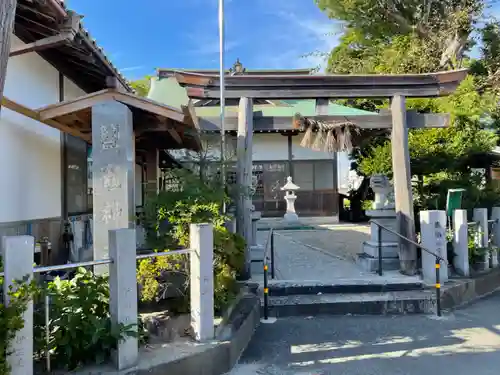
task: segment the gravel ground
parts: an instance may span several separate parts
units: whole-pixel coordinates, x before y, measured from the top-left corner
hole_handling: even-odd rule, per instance
[[[500,292],[440,319],[430,316],[419,315],[395,316],[349,316],[297,317],[282,319],[273,324],[261,324],[239,364],[229,375],[290,375],[294,374],[331,375],[466,375],[475,374],[482,375],[499,374],[500,364]]]

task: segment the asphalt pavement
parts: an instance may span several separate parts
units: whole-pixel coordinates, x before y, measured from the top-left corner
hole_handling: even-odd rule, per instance
[[[500,375],[500,292],[462,309],[457,310],[439,319],[433,316],[417,315],[385,316],[331,316],[297,317],[278,319],[274,324],[261,324],[237,366],[230,375],[395,375]]]

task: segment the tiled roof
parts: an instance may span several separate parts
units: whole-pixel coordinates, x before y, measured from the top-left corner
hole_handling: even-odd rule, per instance
[[[91,42],[98,52],[107,63],[114,72],[119,79],[127,86],[126,88],[132,91],[129,85],[128,81],[119,71],[113,64],[109,59],[103,49],[103,48],[98,45],[96,40],[91,36],[89,31],[85,28],[81,22],[80,24],[80,30],[87,39]],[[71,11],[65,4],[64,0],[55,0],[66,12]]]
[[[189,100],[185,88],[180,85],[173,76],[168,78],[153,78],[151,82],[151,88],[147,98],[178,108],[187,104]],[[254,111],[259,116],[287,116],[292,117],[298,112],[305,116],[315,116],[315,100],[278,100],[275,105],[266,104],[262,105],[254,105]],[[364,114],[369,115],[374,113],[350,107],[338,105],[330,102],[328,115],[341,115],[345,116],[360,115]],[[197,115],[203,117],[218,117],[220,112],[219,106],[205,106],[203,107],[195,107]],[[238,113],[238,106],[226,105],[226,110],[227,114]]]
[[[72,42],[38,52],[40,56],[56,67],[61,72],[81,85],[87,91],[96,91],[106,88],[106,77],[114,76],[127,91],[133,91],[127,80],[112,63],[103,50],[80,21],[78,32]],[[57,34],[57,24],[61,23],[70,13],[77,13],[68,8],[63,0],[46,0],[42,2],[29,0],[18,0],[16,12],[15,33],[24,43],[31,43],[42,38]],[[71,51],[75,51],[74,57]]]

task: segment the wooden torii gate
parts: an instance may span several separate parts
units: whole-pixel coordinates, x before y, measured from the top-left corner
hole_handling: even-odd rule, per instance
[[[415,240],[415,227],[411,183],[410,156],[408,144],[408,128],[446,127],[450,117],[446,115],[406,113],[406,97],[437,97],[452,94],[467,75],[467,69],[444,72],[421,74],[389,75],[264,75],[234,75],[225,77],[225,98],[230,99],[240,99],[239,116],[227,119],[226,130],[233,130],[237,124],[238,133],[238,163],[239,183],[245,186],[250,186],[252,173],[251,146],[253,129],[266,127],[272,129],[283,126],[288,126],[292,129],[292,120],[285,118],[254,118],[252,99],[316,99],[316,113],[315,120],[326,122],[346,121],[346,116],[328,116],[328,103],[331,98],[389,98],[391,102],[390,112],[378,115],[347,116],[347,120],[362,128],[385,128],[391,130],[393,171],[394,175],[395,199],[399,233],[406,238]],[[177,72],[175,76],[178,82],[186,88],[188,97],[200,99],[220,99],[220,76],[183,72]],[[413,275],[417,271],[417,255],[416,248],[403,241],[400,247],[400,266],[402,274]],[[251,204],[248,198],[240,208],[239,218],[244,236],[250,230],[250,221],[249,208]],[[199,120],[202,129],[212,126],[217,129],[221,123],[215,118]]]

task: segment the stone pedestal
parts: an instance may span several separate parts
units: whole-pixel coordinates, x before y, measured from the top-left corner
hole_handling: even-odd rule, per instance
[[[250,247],[251,259],[251,271],[252,275],[259,274],[263,274],[263,267],[265,251],[265,245],[258,244],[257,239],[257,223],[261,218],[262,214],[258,211],[252,211],[252,234]]]
[[[446,236],[446,231],[447,219],[445,211],[437,210],[431,211],[421,211],[420,214],[421,240],[421,245],[431,252],[443,258],[446,262],[441,262],[439,270],[440,278],[440,284],[444,284],[448,279],[447,255]],[[434,255],[422,250],[422,273],[424,281],[429,284],[436,284],[436,259]]]
[[[489,240],[488,211],[486,208],[475,208],[473,211],[473,219],[477,224],[477,231],[475,241],[476,246],[480,248],[487,248]],[[480,268],[489,269],[490,267],[490,253],[491,252],[487,251],[484,256],[483,264]]]
[[[0,300],[5,306],[9,306],[11,297],[9,295],[9,290],[16,291],[19,286],[14,280],[21,280],[26,277],[30,280],[33,278],[34,248],[34,238],[31,236],[5,236],[1,238],[1,253],[4,265],[3,301]],[[24,326],[15,332],[15,335],[8,345],[6,359],[7,364],[11,367],[9,374],[14,375],[33,375],[34,371],[33,364],[33,302],[29,301],[27,307],[21,318]]]
[[[469,252],[468,247],[468,229],[467,210],[453,210],[453,248],[455,255],[453,259],[453,264],[458,274],[466,277],[470,276]]]
[[[252,210],[251,216],[252,224],[252,233],[250,246],[257,246],[257,223],[261,218],[262,215],[261,212],[256,211]]]
[[[370,240],[363,243],[362,252],[358,256],[358,262],[365,271],[376,272],[379,267],[379,227],[375,224],[371,222],[371,233]],[[389,270],[395,270],[399,269],[399,260],[398,256],[399,250],[399,241],[397,236],[383,229],[380,232],[381,240],[382,262],[382,268],[384,271]],[[376,209],[365,212],[371,219],[390,229],[396,230],[396,212],[392,209]]]

